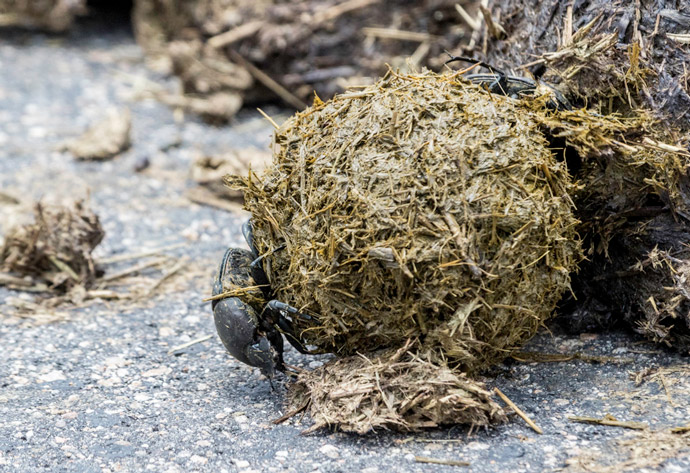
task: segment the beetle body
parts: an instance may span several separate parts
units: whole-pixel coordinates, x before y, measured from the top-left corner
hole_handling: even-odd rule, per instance
[[[473,83],[486,87],[491,92],[499,95],[503,95],[518,99],[526,96],[533,95],[537,91],[538,87],[543,86],[549,89],[552,97],[547,103],[548,107],[555,110],[571,110],[572,106],[565,96],[553,86],[547,83],[523,77],[511,76],[500,70],[490,65],[478,60],[461,56],[451,56],[449,60],[444,63],[444,65],[458,61],[472,63],[490,70],[492,73],[484,74],[465,74],[464,77]]]
[[[270,378],[278,371],[285,371],[283,356],[284,343],[282,335],[286,336],[290,344],[303,354],[313,354],[304,345],[299,335],[295,333],[291,319],[297,317],[306,320],[314,320],[288,304],[273,299],[270,285],[263,267],[263,256],[259,256],[255,246],[251,225],[248,221],[242,228],[244,237],[251,249],[230,248],[226,251],[214,282],[213,291],[214,300],[212,306],[216,328],[220,338],[229,353],[238,360],[248,365],[260,368],[263,374]],[[281,246],[273,251],[279,251],[285,247]]]
[[[273,325],[262,320],[261,315],[265,301],[259,296],[252,305],[238,297],[228,297],[213,301],[213,311],[216,328],[220,338],[229,353],[238,360],[251,366],[257,367],[269,378],[273,376],[276,370],[283,370],[283,339]],[[257,285],[252,275],[251,263],[255,259],[250,251],[237,248],[231,248],[226,251],[214,284],[213,296],[218,296],[229,290],[236,288],[251,288]]]

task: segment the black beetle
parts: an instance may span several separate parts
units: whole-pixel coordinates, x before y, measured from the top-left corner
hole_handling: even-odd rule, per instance
[[[270,284],[263,268],[263,256],[259,256],[254,244],[253,233],[250,222],[246,222],[242,228],[243,234],[251,250],[230,247],[225,253],[214,282],[212,307],[216,328],[220,338],[229,353],[238,360],[253,367],[258,367],[265,376],[272,378],[277,370],[282,372],[286,370],[283,358],[283,334],[298,351],[305,354],[313,353],[306,348],[300,338],[296,335],[291,321],[288,317],[299,317],[306,320],[313,320],[310,316],[287,304],[273,299]],[[223,296],[229,288],[255,288],[259,287],[263,296],[243,299],[234,295]]]
[[[511,76],[500,70],[486,63],[467,57],[450,55],[450,58],[443,65],[459,61],[472,63],[490,70],[490,74],[465,74],[464,77],[475,84],[486,86],[490,92],[515,98],[520,98],[526,95],[533,95],[539,85],[543,85],[549,88],[553,94],[553,98],[547,102],[548,107],[559,110],[571,110],[572,106],[565,96],[551,85],[547,83],[522,77]]]

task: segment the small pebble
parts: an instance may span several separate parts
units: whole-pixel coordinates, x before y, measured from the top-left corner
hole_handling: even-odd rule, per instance
[[[150,165],[151,164],[149,158],[145,156],[144,156],[137,159],[134,166],[134,171],[138,173],[143,171],[147,169]]]
[[[320,447],[319,451],[323,454],[332,459],[336,459],[339,458],[339,453],[338,448],[334,446],[329,444],[326,444],[321,447]]]

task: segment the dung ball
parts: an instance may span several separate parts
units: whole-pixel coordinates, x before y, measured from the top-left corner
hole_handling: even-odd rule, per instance
[[[467,371],[481,369],[503,359],[531,338],[558,304],[582,255],[569,190],[572,185],[564,162],[550,145],[525,104],[511,98],[492,94],[455,74],[417,73],[402,75],[391,71],[376,84],[344,93],[325,103],[317,99],[312,107],[287,120],[274,135],[274,161],[264,173],[227,181],[245,192],[245,207],[251,212],[256,242],[275,297],[310,315],[312,320],[293,319],[299,336],[307,343],[342,356],[401,346],[414,338],[424,350]]]

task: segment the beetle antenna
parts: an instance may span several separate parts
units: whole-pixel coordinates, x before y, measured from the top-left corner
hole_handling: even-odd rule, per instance
[[[463,56],[455,56],[451,55],[447,50],[446,52],[450,58],[443,64],[446,65],[453,62],[465,62],[475,64],[477,64],[481,67],[488,69],[493,73],[495,73],[501,76],[506,76],[507,74],[501,70],[489,64],[482,61],[476,59]]]

